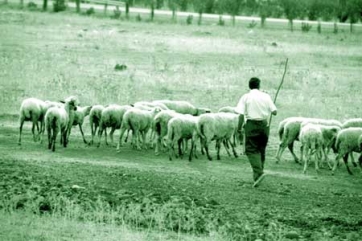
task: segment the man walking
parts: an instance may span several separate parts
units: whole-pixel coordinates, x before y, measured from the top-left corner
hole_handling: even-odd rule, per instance
[[[277,115],[277,109],[269,94],[263,92],[259,90],[260,86],[260,78],[252,77],[249,81],[249,85],[250,91],[242,96],[239,101],[236,110],[239,114],[239,119],[238,132],[241,132],[244,124],[244,118],[246,119],[245,128],[245,152],[253,170],[253,174],[254,182],[253,187],[257,187],[265,177],[264,171],[265,153],[269,135],[269,126],[268,119],[270,114]]]

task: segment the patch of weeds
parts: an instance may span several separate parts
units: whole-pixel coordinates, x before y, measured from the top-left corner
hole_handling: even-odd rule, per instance
[[[29,2],[27,5],[27,8],[30,10],[36,10],[37,8],[37,4],[33,2]]]
[[[120,19],[121,15],[121,10],[120,12],[119,6],[115,6],[117,7],[113,10],[113,14],[112,18],[115,19]]]
[[[55,0],[53,4],[53,10],[54,12],[58,12],[65,11],[66,9],[66,5],[65,0]]]
[[[95,12],[94,8],[92,7],[88,8],[86,11],[86,15],[89,16],[94,14]]]
[[[309,32],[312,27],[312,25],[308,23],[302,22],[301,24],[301,28],[302,32]]]
[[[253,20],[248,24],[248,28],[252,29],[256,27],[257,26],[257,22],[254,20]]]

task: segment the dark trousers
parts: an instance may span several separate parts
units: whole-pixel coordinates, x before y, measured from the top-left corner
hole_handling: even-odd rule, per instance
[[[263,173],[265,160],[265,152],[268,140],[269,134],[269,128],[266,121],[259,121],[247,120],[245,127],[245,152],[253,170],[253,177],[255,182]]]

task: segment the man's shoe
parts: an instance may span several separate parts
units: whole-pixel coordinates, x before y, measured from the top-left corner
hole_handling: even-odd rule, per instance
[[[259,178],[254,182],[253,187],[254,188],[258,186],[260,186],[258,185],[262,182],[266,175],[264,172],[260,177],[259,175]]]

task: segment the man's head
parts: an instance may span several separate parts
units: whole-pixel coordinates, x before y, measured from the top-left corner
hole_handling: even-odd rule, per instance
[[[260,79],[256,77],[252,77],[249,81],[249,88],[252,89],[259,89],[260,87]]]

